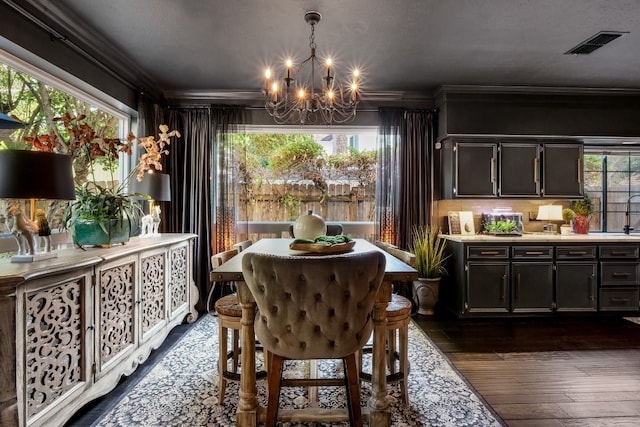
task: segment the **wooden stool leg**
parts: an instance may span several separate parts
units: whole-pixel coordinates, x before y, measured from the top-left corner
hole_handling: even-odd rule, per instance
[[[218,394],[219,398],[218,403],[222,404],[224,397],[226,389],[226,380],[224,377],[224,373],[227,369],[228,365],[227,360],[227,351],[228,329],[222,325],[222,319],[218,318],[219,326],[219,349],[218,372],[218,384],[219,390]]]
[[[277,417],[279,402],[279,397],[282,378],[282,371],[284,359],[280,356],[275,354],[270,354],[269,357],[270,362],[268,370],[269,374],[267,381],[268,396],[268,400],[266,422],[266,427],[275,427],[277,421]]]
[[[232,333],[232,337],[233,343],[232,342],[233,350],[232,360],[233,364],[233,372],[236,373],[238,372],[239,363],[240,345],[240,329],[233,329]]]
[[[395,365],[396,342],[396,330],[392,328],[388,330],[387,347],[387,365],[390,375],[394,374],[396,372]]]
[[[309,402],[310,406],[317,407],[318,405],[318,388],[319,387],[315,386],[308,387],[309,398]],[[314,359],[309,361],[309,378],[318,378],[318,361]]]
[[[343,360],[346,390],[348,410],[349,409],[350,426],[361,427],[363,423],[360,404],[360,392],[359,375],[357,369],[356,356],[354,352],[353,354],[346,356]]]
[[[400,372],[402,372],[403,376],[401,384],[401,396],[403,401],[405,405],[409,405],[408,390],[408,377],[409,373],[408,354],[408,323],[399,328],[399,340],[400,368]]]

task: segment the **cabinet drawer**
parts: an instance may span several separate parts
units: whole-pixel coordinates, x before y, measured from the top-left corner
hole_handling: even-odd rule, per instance
[[[534,259],[549,259],[553,258],[553,247],[549,246],[515,246],[513,248],[513,252],[512,256],[519,259],[523,258]]]
[[[495,259],[509,259],[509,247],[499,247],[477,246],[470,246],[467,250],[467,257],[470,259],[486,258]]]
[[[638,311],[640,303],[639,300],[640,293],[638,288],[610,288],[606,289],[600,289],[600,311]]]
[[[600,258],[637,258],[639,253],[638,246],[632,245],[626,246],[618,245],[619,246],[614,245],[612,246],[600,246]]]
[[[594,259],[596,256],[596,246],[558,246],[556,249],[556,259]]]
[[[614,262],[601,262],[601,286],[637,285],[638,281],[638,264],[634,262],[623,263],[623,262],[618,263]]]

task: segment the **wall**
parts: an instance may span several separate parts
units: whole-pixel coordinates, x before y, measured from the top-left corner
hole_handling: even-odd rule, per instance
[[[512,88],[492,88],[443,86],[436,95],[436,105],[440,108],[439,127],[439,138],[449,135],[510,135],[562,137],[629,138],[640,137],[640,121],[636,119],[640,114],[640,92],[586,89]]]
[[[62,79],[94,96],[122,109],[134,109],[137,104],[137,93],[131,84],[126,83],[122,77],[118,76],[107,67],[88,59],[66,42],[54,39],[49,32],[27,19],[5,3],[0,2],[0,14],[2,21],[0,28],[0,48],[53,75]],[[36,16],[37,11],[30,11]]]
[[[518,212],[522,213],[524,232],[542,232],[543,226],[548,221],[537,221],[533,219],[537,214],[539,205],[549,205],[547,204],[561,205],[565,208],[569,207],[570,202],[566,200],[540,199],[531,200],[513,199],[461,199],[441,200],[434,202],[434,211],[437,224],[441,231],[448,233],[448,227],[447,216],[449,211],[473,211],[474,223],[476,234],[481,230],[481,214],[490,212],[495,208],[511,208],[513,212]],[[562,224],[562,221],[555,221],[558,227]]]

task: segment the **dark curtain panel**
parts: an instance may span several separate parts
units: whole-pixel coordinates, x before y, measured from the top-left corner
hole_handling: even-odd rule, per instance
[[[212,240],[214,253],[229,250],[236,241],[236,233],[247,235],[248,230],[238,230],[238,222],[241,186],[239,180],[238,162],[236,158],[236,152],[233,135],[242,131],[246,116],[244,108],[228,106],[211,106],[211,125],[215,157],[213,175],[217,178],[214,184],[214,203],[211,207],[214,224],[213,230],[214,234]]]
[[[400,152],[400,182],[399,228],[400,233],[399,247],[407,248],[412,239],[411,230],[414,225],[430,225],[432,217],[433,185],[433,156],[435,111],[406,111],[405,116],[405,123],[401,138],[402,144]]]
[[[400,148],[401,132],[404,125],[404,111],[399,109],[380,109],[379,114],[378,135],[377,139],[378,163],[376,186],[376,239],[399,246],[400,245],[398,229],[399,225],[397,213],[399,212],[400,200],[400,182],[398,178],[400,173]]]
[[[397,109],[380,109],[379,114],[378,139],[378,173],[376,195],[378,208],[376,216],[378,239],[394,244],[406,249],[411,241],[411,230],[414,225],[430,225],[433,194],[433,148],[436,132],[436,111],[408,111]]]
[[[212,193],[212,166],[213,154],[210,130],[210,111],[206,108],[201,109],[191,109],[169,110],[167,124],[170,129],[178,129],[182,135],[175,143],[172,141],[166,169],[171,178],[171,202],[164,204],[168,214],[166,227],[168,232],[193,233],[198,235],[194,251],[194,279],[200,292],[199,301],[196,307],[199,311],[205,311],[205,301],[209,287],[210,259],[212,255],[210,241],[212,234],[211,226],[213,222],[211,217]]]

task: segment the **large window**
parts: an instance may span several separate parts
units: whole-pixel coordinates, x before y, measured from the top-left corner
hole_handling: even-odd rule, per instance
[[[24,141],[23,137],[47,134],[54,132],[62,143],[52,151],[73,156],[74,174],[76,185],[82,185],[88,178],[89,167],[91,165],[98,181],[104,183],[112,180],[119,181],[128,169],[128,156],[123,156],[118,162],[89,165],[88,156],[70,149],[63,142],[69,139],[59,122],[55,124],[51,119],[69,114],[76,117],[85,116],[84,122],[89,125],[103,136],[111,138],[124,138],[129,128],[129,120],[127,116],[64,82],[35,68],[0,50],[0,112],[16,118],[25,123],[25,127],[15,130],[0,130],[0,149],[32,149],[33,145]],[[38,201],[35,207],[45,209],[52,228],[57,228],[63,211],[64,202]],[[26,213],[31,214],[31,205],[25,201],[0,199],[0,234],[8,232],[5,212],[9,206],[18,203]]]
[[[593,219],[596,223],[592,225],[591,229],[606,232],[621,232],[627,220],[626,213],[628,206],[630,209],[629,219],[631,227],[635,227],[633,232],[640,232],[640,196],[632,197],[640,194],[640,152],[635,152],[616,150],[585,150],[584,162],[585,180],[585,190],[591,197],[596,208]]]
[[[253,223],[292,222],[301,214],[310,209],[328,221],[345,222],[373,222],[375,213],[376,135],[373,129],[367,132],[353,133],[335,133],[321,132],[286,134],[250,133],[235,135],[236,157],[238,161],[239,189],[239,221]]]

